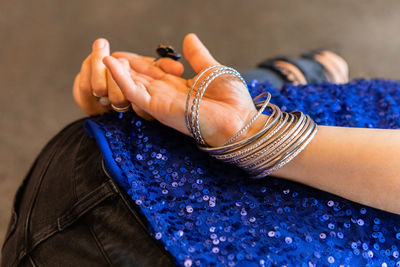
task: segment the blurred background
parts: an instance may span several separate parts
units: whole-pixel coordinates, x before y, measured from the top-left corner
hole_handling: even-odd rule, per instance
[[[142,0],[127,1],[119,0],[74,0],[64,1],[46,0],[22,1],[0,0],[0,121],[1,125],[0,140],[0,243],[2,243],[10,215],[10,211],[14,194],[36,156],[49,139],[70,122],[84,116],[72,100],[72,82],[84,58],[90,53],[91,44],[97,37],[105,37],[110,41],[112,50],[125,50],[155,57],[155,46],[160,43],[171,44],[181,52],[181,42],[186,33],[195,32],[220,62],[241,70],[253,67],[260,61],[271,56],[282,55],[294,56],[311,49],[326,48],[338,52],[348,61],[352,78],[363,77],[399,78],[400,74],[400,38],[398,33],[400,24],[400,0],[375,1],[369,0],[305,0],[301,1],[281,0],[253,0],[249,1],[237,0],[202,1]]]

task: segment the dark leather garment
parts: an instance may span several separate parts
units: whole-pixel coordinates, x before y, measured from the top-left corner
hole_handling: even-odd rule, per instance
[[[107,174],[102,167],[102,156],[94,140],[83,131],[83,119],[69,125],[50,141],[37,158],[16,195],[10,223],[2,250],[2,266],[153,266],[174,266],[174,259],[148,234],[145,220],[130,199]]]

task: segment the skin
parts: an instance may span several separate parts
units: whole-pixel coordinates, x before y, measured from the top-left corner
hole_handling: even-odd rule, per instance
[[[400,203],[397,199],[400,191],[400,168],[398,152],[400,148],[400,135],[398,130],[369,129],[342,127],[320,126],[317,134],[307,147],[289,163],[279,170],[273,175],[308,185],[372,207],[400,214]],[[154,119],[189,136],[184,117],[186,96],[196,76],[187,80],[182,78],[183,65],[170,59],[159,59],[155,65],[151,65],[154,59],[120,51],[109,56],[109,44],[105,39],[99,39],[94,43],[92,52],[82,64],[81,72],[77,76],[74,83],[74,97],[79,106],[88,114],[97,114],[105,112],[108,108],[100,107],[92,95],[108,95],[112,103],[120,107],[130,103],[139,116],[149,119]],[[200,128],[205,141],[212,146],[220,146],[247,124],[257,111],[246,87],[234,78],[221,76],[211,84],[204,95],[200,110]],[[219,64],[212,56],[195,34],[188,34],[183,40],[183,54],[196,73],[212,65]],[[256,121],[236,142],[254,134],[262,127],[268,116],[262,115]],[[97,44],[102,41],[107,43],[103,46]]]

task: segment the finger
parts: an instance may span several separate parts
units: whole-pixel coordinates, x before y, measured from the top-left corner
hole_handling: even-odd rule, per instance
[[[123,96],[122,92],[112,77],[110,72],[107,68],[107,72],[110,76],[107,77],[107,79],[111,79],[113,82],[113,89],[117,88],[119,95],[121,101],[122,98],[122,102],[117,103],[115,104],[111,101],[114,105],[118,107],[125,107],[128,105],[130,105],[137,115],[147,120],[151,120],[152,116],[148,114],[148,113],[144,111],[136,105],[132,103],[132,104],[127,100],[126,100],[124,94]],[[118,58],[119,62],[123,65],[123,67],[127,73],[128,72],[130,71],[130,66],[128,60],[124,58]],[[137,77],[133,80],[136,81],[140,81],[145,83],[148,84],[147,80],[141,77]],[[109,88],[109,92],[110,94],[110,90]],[[132,73],[131,76],[132,78]],[[111,100],[111,96],[110,99]]]
[[[141,83],[147,88],[150,83],[151,82],[147,79],[149,78],[144,78],[143,76],[136,74],[131,74],[131,77],[133,81]]]
[[[189,63],[195,72],[198,73],[207,68],[213,65],[219,64],[213,57],[208,50],[196,35],[191,33],[186,35],[183,42],[183,53],[186,59]]]
[[[119,108],[123,108],[127,106],[128,105],[130,105],[137,115],[147,120],[151,120],[152,116],[138,107],[138,106],[129,102],[125,97],[119,87],[114,80],[109,70],[107,68],[107,70],[108,95],[110,100],[113,105]],[[129,69],[129,64],[127,61],[128,67]],[[122,62],[121,63],[124,65]]]
[[[107,80],[108,96],[111,103],[115,106],[119,108],[121,108],[125,107],[130,104],[128,100],[126,99],[121,90],[117,84],[114,80],[109,70],[107,68],[106,72],[107,76]]]
[[[82,64],[80,73],[76,78],[74,82],[74,92],[73,90],[75,100],[80,107],[86,114],[93,115],[103,113],[107,111],[109,107],[104,107],[99,104],[96,100],[92,93],[91,82],[91,55],[89,55]]]
[[[110,55],[116,58],[125,58],[129,60],[127,61],[132,61],[132,60],[140,58],[146,61],[147,62],[151,63],[156,59],[153,57],[148,57],[142,56],[138,54],[129,52],[117,51],[118,52],[114,52]]]
[[[144,110],[147,111],[150,103],[151,96],[142,83],[133,81],[131,77],[129,72],[125,70],[123,66],[117,59],[110,56],[106,56],[103,61],[106,66],[110,71],[113,78],[123,93],[127,100]]]
[[[155,62],[155,66],[157,66],[163,70],[165,72],[169,74],[177,76],[181,76],[182,75],[184,71],[184,67],[183,64],[177,61],[170,58],[160,58]]]
[[[174,60],[170,58],[161,58],[155,61],[155,58],[151,57],[147,57],[141,56],[137,54],[128,52],[114,52],[113,51],[112,56],[118,58],[125,58],[133,62],[137,59],[139,58],[146,61],[147,62],[153,64],[154,61],[156,66],[160,68],[165,72],[173,75],[180,76],[184,73],[184,68],[183,64],[178,61]]]
[[[123,57],[127,59],[129,62],[132,69],[137,72],[142,74],[147,75],[155,79],[161,79],[165,74],[165,72],[156,66],[155,66],[151,63],[155,60],[152,58],[139,56],[139,55],[133,53],[123,52],[117,52],[112,54],[115,55],[119,58]]]
[[[79,107],[83,110],[82,111],[89,115],[93,115],[100,114],[107,112],[109,109],[109,107],[104,107],[99,104],[92,95],[90,90],[81,90],[80,86],[79,86],[81,78],[82,78],[81,74],[78,74],[74,80],[73,93],[74,98]]]
[[[147,75],[142,74],[135,71],[131,68],[129,70],[130,76],[131,74],[132,79],[135,78],[139,78],[139,80],[145,84],[145,85],[150,83],[151,82],[155,80],[151,77]]]
[[[107,94],[106,68],[102,61],[104,57],[109,56],[110,52],[109,44],[107,40],[103,38],[99,38],[93,43],[91,61],[91,84],[94,95],[99,96],[106,96]]]
[[[79,77],[79,87],[81,91],[86,92],[91,94],[91,55],[89,55],[83,62],[82,64],[80,73]]]

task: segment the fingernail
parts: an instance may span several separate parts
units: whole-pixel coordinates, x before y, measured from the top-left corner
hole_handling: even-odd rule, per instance
[[[198,34],[193,33],[190,33],[197,39],[198,39],[200,38],[196,35]]]
[[[100,39],[96,40],[95,44],[95,48],[97,49],[101,49],[105,47],[106,43],[107,42],[103,39]]]

